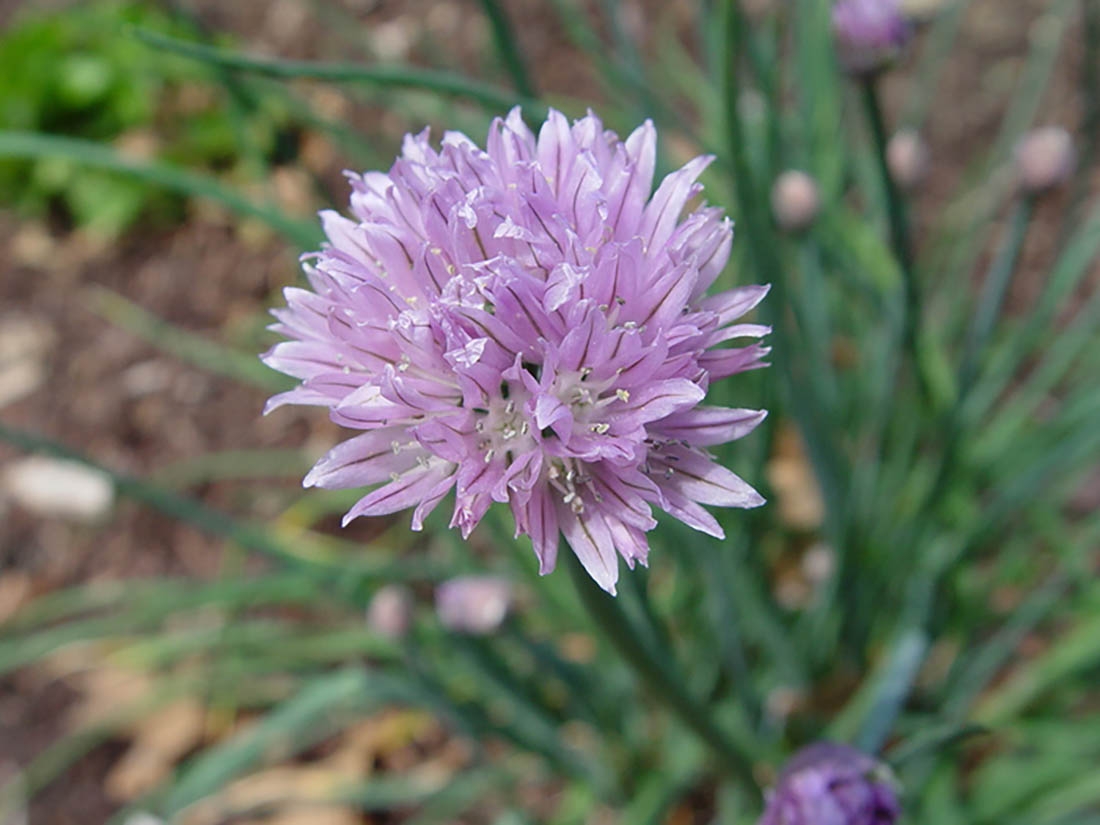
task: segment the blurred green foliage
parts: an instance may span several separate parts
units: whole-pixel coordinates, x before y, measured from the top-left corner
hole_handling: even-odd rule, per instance
[[[133,28],[181,37],[196,34],[190,21],[170,14],[154,3],[131,0],[96,0],[72,5],[62,13],[42,13],[30,8],[0,35],[0,129],[61,135],[111,144],[138,157],[151,156],[192,168],[228,170],[251,158],[250,174],[257,176],[272,157],[289,118],[277,97],[256,98],[242,93],[241,86],[219,83],[216,70],[150,48],[133,37]],[[0,159],[0,203],[12,204],[25,214],[44,215],[53,208],[77,225],[112,237],[142,219],[164,220],[180,214],[181,199],[138,179],[84,166],[67,158],[47,157],[34,160]]]

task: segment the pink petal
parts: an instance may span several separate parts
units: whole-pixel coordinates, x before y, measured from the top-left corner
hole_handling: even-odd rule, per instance
[[[587,508],[581,513],[574,513],[569,506],[560,502],[555,502],[562,531],[578,559],[595,582],[611,595],[615,595],[618,576],[618,559],[613,538],[606,522],[598,510],[594,508]]]

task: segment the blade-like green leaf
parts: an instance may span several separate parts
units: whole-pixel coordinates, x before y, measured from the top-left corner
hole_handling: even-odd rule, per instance
[[[153,47],[205,62],[273,77],[323,80],[337,82],[363,83],[383,87],[417,89],[468,98],[493,110],[505,110],[518,105],[541,121],[546,108],[536,102],[454,72],[442,72],[401,65],[367,65],[286,60],[246,55],[172,38],[147,30],[135,29],[136,36]]]
[[[150,184],[189,196],[209,199],[244,217],[257,218],[298,246],[307,249],[316,248],[321,238],[320,229],[315,223],[295,220],[272,208],[257,204],[213,177],[162,163],[138,161],[126,158],[104,145],[91,141],[48,134],[8,131],[0,131],[0,158],[62,158],[78,164],[134,177]]]
[[[255,354],[242,352],[181,329],[161,319],[122,296],[105,288],[95,287],[89,291],[89,307],[107,320],[151,343],[160,349],[206,371],[222,375],[273,392],[285,391],[294,385],[295,381],[266,367]]]

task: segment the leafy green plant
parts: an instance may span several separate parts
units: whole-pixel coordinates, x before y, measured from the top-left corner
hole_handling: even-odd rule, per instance
[[[240,88],[224,86],[207,67],[150,50],[132,37],[134,27],[176,36],[188,36],[193,30],[188,22],[171,16],[154,3],[125,0],[100,0],[75,5],[61,14],[26,13],[0,36],[0,131],[46,133],[115,144],[121,152],[138,159],[152,157],[188,166],[221,170],[237,166],[252,156],[269,157],[287,120],[285,109],[276,99],[240,99]],[[42,214],[57,206],[75,223],[106,235],[115,235],[144,217],[168,218],[179,213],[178,199],[135,178],[90,168],[63,157],[43,157],[30,161],[13,159],[0,162],[0,199],[28,214]]]

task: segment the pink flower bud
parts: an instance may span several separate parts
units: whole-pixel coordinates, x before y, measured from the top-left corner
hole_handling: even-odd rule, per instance
[[[372,598],[367,611],[367,624],[372,631],[386,638],[397,639],[404,637],[407,633],[411,622],[412,606],[412,597],[407,589],[399,585],[388,585],[381,588]]]
[[[820,197],[817,185],[813,178],[804,172],[797,170],[788,170],[779,175],[773,186],[771,197],[774,216],[776,221],[781,228],[789,232],[801,232],[808,228],[817,217],[820,207]]]
[[[1016,169],[1021,189],[1027,194],[1036,195],[1060,185],[1072,175],[1076,162],[1076,156],[1071,137],[1064,128],[1057,126],[1048,126],[1026,133],[1018,142],[1015,152]]]
[[[503,622],[510,608],[512,600],[512,584],[506,579],[494,576],[464,576],[454,578],[438,586],[435,595],[437,614],[443,626],[454,632],[476,635],[484,635],[496,630]]]
[[[920,184],[926,175],[929,167],[929,154],[927,146],[918,134],[911,130],[901,130],[892,137],[887,146],[887,162],[891,175],[898,187],[904,190],[912,190]]]

